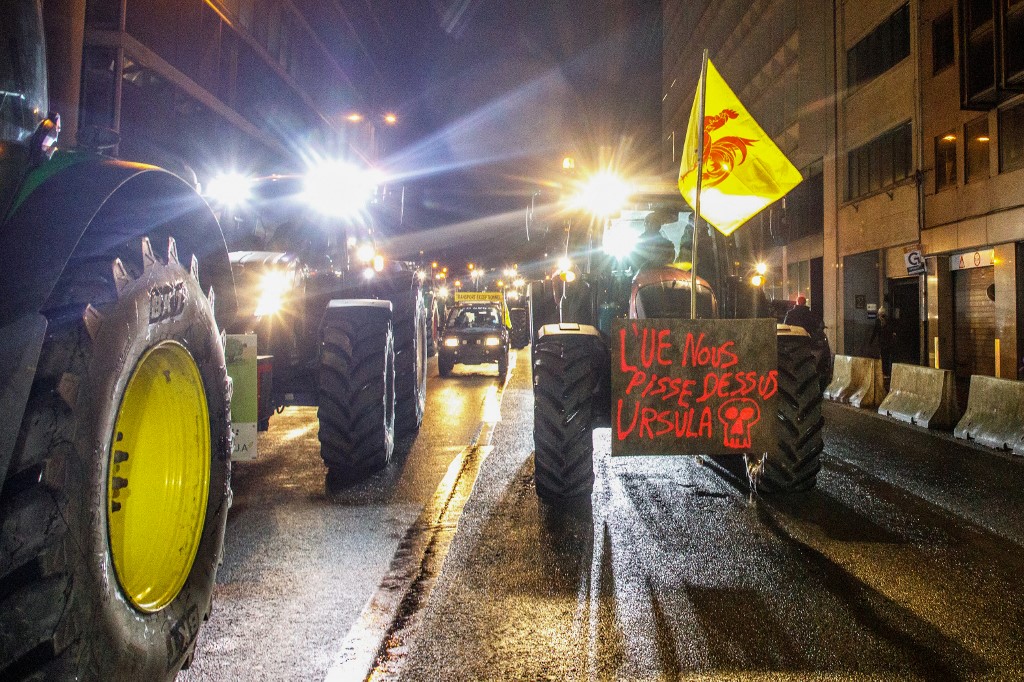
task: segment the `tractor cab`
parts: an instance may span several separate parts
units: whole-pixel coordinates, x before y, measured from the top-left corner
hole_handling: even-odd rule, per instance
[[[0,24],[0,219],[6,213],[33,157],[32,146],[37,146],[37,153],[43,151],[44,136],[37,135],[46,116],[48,107],[44,41],[40,11],[37,3],[23,0],[3,0],[0,4],[0,15],[5,19]]]

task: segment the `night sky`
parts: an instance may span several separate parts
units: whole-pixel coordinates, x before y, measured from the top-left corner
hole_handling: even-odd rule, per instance
[[[388,165],[410,177],[406,230],[433,230],[426,239],[399,239],[396,248],[425,248],[441,256],[468,254],[501,239],[513,246],[523,225],[522,212],[534,191],[558,179],[561,157],[570,153],[584,166],[596,164],[602,148],[625,150],[633,167],[656,164],[660,121],[660,3],[656,0],[598,0],[588,3],[542,0],[305,0],[328,18],[316,27],[361,92],[355,105],[370,110],[394,110],[400,117],[400,126],[387,130]],[[327,25],[345,27],[341,35],[329,35]]]

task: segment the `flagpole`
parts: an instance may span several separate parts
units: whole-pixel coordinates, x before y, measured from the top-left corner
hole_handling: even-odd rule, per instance
[[[696,194],[694,206],[695,212],[692,242],[691,267],[691,286],[690,317],[693,321],[697,319],[697,288],[698,238],[701,219],[700,208],[703,168],[704,144],[704,126],[708,61],[708,49],[703,50],[698,107],[698,132],[697,161]]]

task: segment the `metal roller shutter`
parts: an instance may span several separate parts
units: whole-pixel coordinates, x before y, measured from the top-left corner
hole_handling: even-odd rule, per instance
[[[955,359],[956,374],[962,378],[975,374],[993,376],[995,369],[994,347],[995,331],[995,302],[988,297],[988,288],[994,284],[994,268],[990,266],[954,271]]]

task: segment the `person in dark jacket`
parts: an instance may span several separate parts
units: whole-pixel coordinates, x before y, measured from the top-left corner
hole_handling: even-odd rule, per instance
[[[805,329],[809,333],[813,335],[817,330],[819,323],[816,317],[806,304],[806,296],[800,295],[797,299],[796,305],[788,311],[785,317],[784,323],[790,325],[799,326]]]
[[[895,326],[888,316],[885,305],[879,307],[869,343],[878,343],[879,355],[882,362],[884,376],[889,377],[891,373],[893,351],[896,344],[896,333]]]
[[[643,267],[657,267],[671,264],[675,259],[676,254],[674,245],[661,234],[662,217],[656,213],[651,213],[645,219],[644,233],[640,237],[637,244],[634,259],[634,263],[637,270]]]

